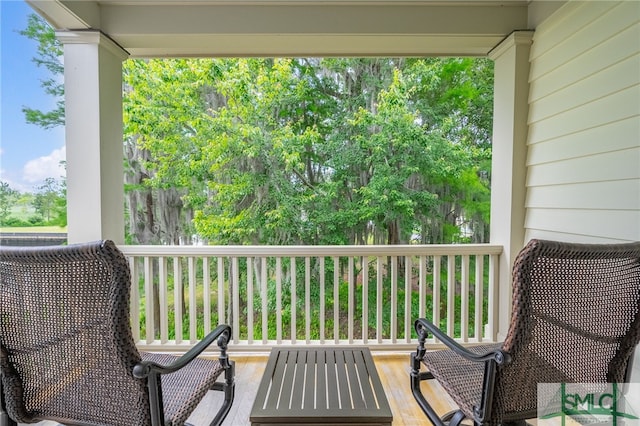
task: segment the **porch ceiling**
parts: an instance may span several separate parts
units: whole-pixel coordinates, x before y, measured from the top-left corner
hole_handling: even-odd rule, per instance
[[[527,0],[484,1],[434,0],[323,0],[204,0],[188,1],[166,0],[26,0],[33,8],[58,30],[100,30],[129,52],[132,57],[259,56],[350,56],[398,55],[403,56],[436,55],[466,55],[483,56],[514,30],[527,29]]]

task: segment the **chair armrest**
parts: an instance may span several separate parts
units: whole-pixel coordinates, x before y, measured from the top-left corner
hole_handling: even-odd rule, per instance
[[[145,378],[149,376],[152,371],[157,374],[166,374],[174,372],[184,367],[199,355],[217,339],[218,346],[220,347],[221,353],[220,360],[225,368],[228,366],[228,360],[226,352],[228,342],[231,335],[231,326],[222,324],[217,327],[202,340],[191,349],[170,365],[164,366],[151,361],[143,361],[135,365],[133,369],[133,375],[137,378]]]
[[[429,332],[436,338],[457,354],[468,360],[475,362],[485,362],[491,360],[495,361],[499,365],[509,363],[511,359],[509,354],[503,350],[499,349],[481,354],[477,354],[470,351],[461,345],[452,338],[443,332],[431,322],[423,318],[420,318],[415,321],[414,326],[419,338],[419,344],[418,353],[421,357],[425,352],[424,344],[428,333]]]

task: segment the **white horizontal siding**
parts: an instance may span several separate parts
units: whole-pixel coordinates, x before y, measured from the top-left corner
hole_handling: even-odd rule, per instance
[[[561,43],[568,39],[617,5],[613,1],[607,2],[595,2],[587,7],[582,2],[576,1],[570,1],[564,4],[561,11],[557,11],[555,15],[540,24],[536,27],[536,41],[532,48],[530,56],[532,60],[537,60],[542,56],[548,54]],[[619,0],[618,4],[623,3]]]
[[[560,113],[569,110],[577,105],[584,105],[596,99],[603,98],[611,94],[634,86],[637,82],[637,77],[640,73],[640,55],[635,55],[614,64],[610,67],[599,71],[567,87],[539,99],[531,105],[529,113],[529,123],[536,123]]]
[[[574,30],[569,34],[544,31],[544,25],[537,29],[542,34],[535,38],[530,57],[534,60],[531,67],[530,80],[542,80],[544,76],[553,73],[563,67],[571,66],[575,68],[579,65],[586,65],[581,70],[581,76],[585,76],[594,71],[615,61],[616,55],[623,51],[622,57],[630,55],[627,49],[638,51],[637,40],[629,45],[623,42],[633,36],[633,27],[637,20],[637,11],[640,7],[640,3],[627,1],[622,3],[584,2],[562,21],[562,27],[568,27]],[[593,63],[589,57],[594,54],[605,54],[606,61]],[[547,50],[542,50],[542,46],[547,46]]]
[[[583,157],[543,164],[528,166],[527,186],[557,185],[584,182],[592,182],[635,179],[640,179],[640,146],[632,149],[609,152],[593,156]],[[620,196],[625,195],[621,192]]]
[[[571,1],[536,28],[530,58],[529,126],[527,159],[526,238],[541,238],[571,241],[598,242],[640,240],[640,1],[595,2]]]
[[[535,79],[530,79],[531,85],[529,99],[531,103],[557,91],[577,83],[593,74],[606,69],[613,65],[637,54],[639,48],[640,30],[639,25],[635,24],[616,34],[613,38],[596,46],[591,50],[573,58],[564,58],[565,62],[560,65],[553,63],[544,67],[545,72]]]
[[[596,99],[586,104],[580,105],[536,123],[531,123],[529,129],[529,144],[533,144],[550,139],[594,128],[628,118],[640,116],[640,83],[634,86],[618,92],[613,92],[607,96]]]
[[[594,128],[587,128],[582,131],[567,135],[528,146],[527,164],[531,165],[559,161],[579,157],[633,148],[638,146],[638,141],[627,136],[635,134],[640,135],[640,121],[636,117],[632,117]]]
[[[569,209],[528,209],[528,215],[524,225],[530,231],[539,230],[578,235],[586,235],[606,239],[625,241],[640,241],[640,215],[639,211],[619,210],[591,210]]]
[[[640,204],[640,180],[636,179],[618,181],[595,182],[548,186],[532,187],[528,188],[527,208],[550,208],[573,209],[614,210],[636,210]],[[626,195],[620,197],[621,193]]]

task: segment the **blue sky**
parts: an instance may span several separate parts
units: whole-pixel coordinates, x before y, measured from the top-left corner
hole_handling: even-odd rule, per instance
[[[14,189],[24,192],[33,192],[48,176],[59,180],[65,171],[58,163],[65,158],[64,141],[64,131],[62,127],[46,131],[35,125],[27,124],[22,110],[22,106],[49,111],[54,107],[55,101],[51,96],[45,94],[40,85],[40,81],[50,76],[44,67],[37,67],[32,59],[36,54],[37,43],[19,34],[27,26],[27,16],[34,11],[22,0],[0,0],[0,166],[0,180],[8,183]]]

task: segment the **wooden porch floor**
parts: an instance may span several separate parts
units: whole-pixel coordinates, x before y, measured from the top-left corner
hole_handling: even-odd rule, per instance
[[[374,354],[373,357],[390,405],[393,413],[393,426],[400,426],[429,425],[428,420],[417,404],[411,392],[409,378],[410,364],[409,353],[403,354]],[[230,353],[230,358],[236,361],[236,392],[234,402],[229,414],[222,425],[229,426],[237,426],[250,425],[249,416],[258,387],[267,362],[268,355],[258,355],[240,356]],[[423,382],[422,387],[424,394],[434,404],[434,408],[440,413],[449,412],[452,406],[451,401],[439,385]],[[221,396],[216,392],[209,392],[207,399],[203,401],[189,419],[197,426],[206,424],[206,419],[211,419],[211,415],[207,412],[207,408],[212,406],[217,407]]]

